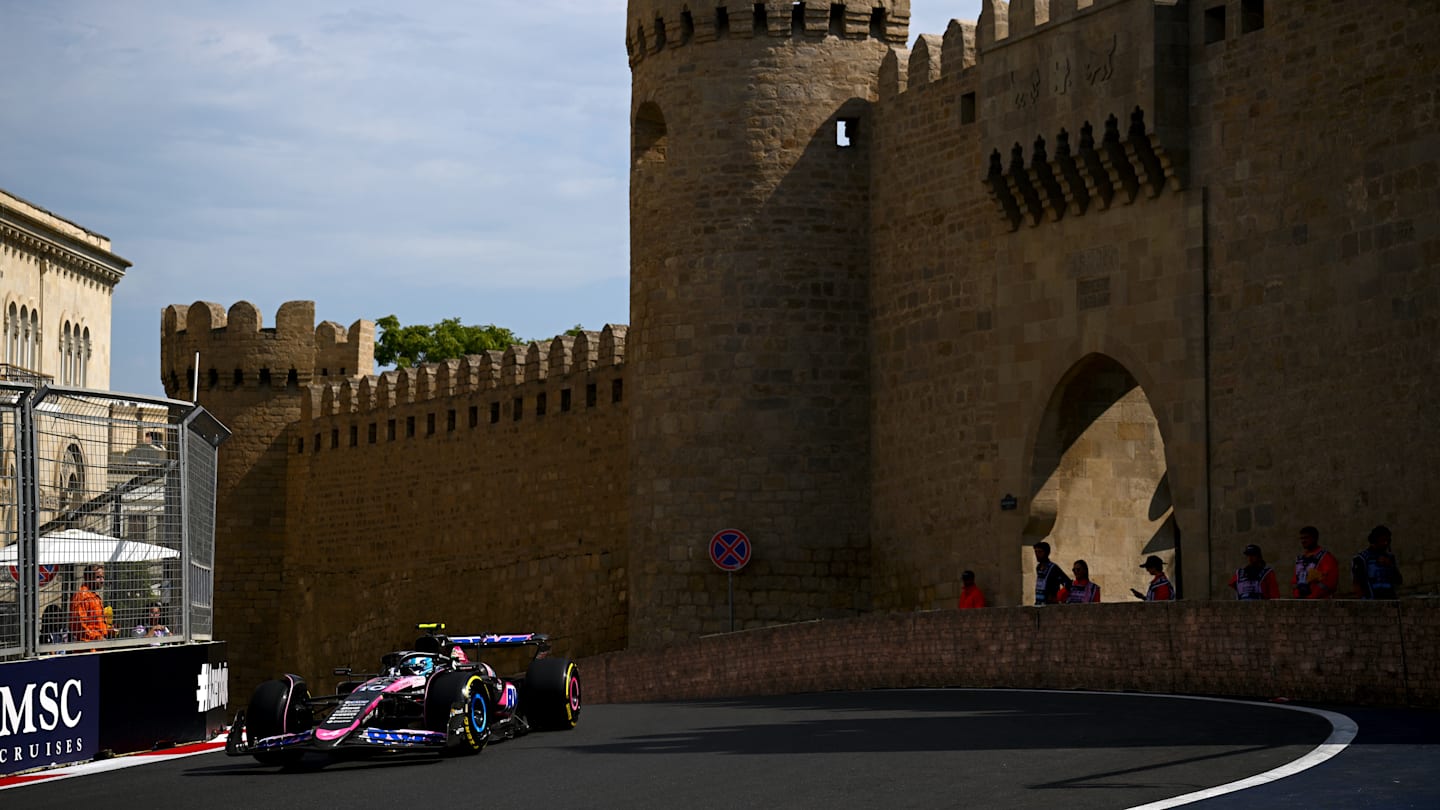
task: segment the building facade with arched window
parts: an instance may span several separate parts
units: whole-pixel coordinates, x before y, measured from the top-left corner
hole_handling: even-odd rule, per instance
[[[109,388],[111,312],[113,291],[131,263],[111,252],[111,240],[0,189],[0,320],[0,379],[99,389]]]

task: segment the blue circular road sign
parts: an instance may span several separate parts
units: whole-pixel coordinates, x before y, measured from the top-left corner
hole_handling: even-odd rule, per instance
[[[749,562],[752,551],[751,542],[744,533],[736,529],[724,529],[714,534],[709,543],[709,552],[712,562],[723,571],[732,572],[740,570]]]

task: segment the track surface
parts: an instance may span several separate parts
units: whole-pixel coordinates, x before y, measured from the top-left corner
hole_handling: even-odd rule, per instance
[[[411,808],[428,806],[630,808],[852,807],[1119,808],[1135,806],[1250,777],[1300,758],[1326,740],[1332,728],[1323,717],[1270,705],[1176,699],[1145,695],[959,690],[903,690],[678,703],[589,706],[575,731],[536,735],[492,746],[476,758],[401,756],[340,762],[315,759],[292,771],[261,767],[251,760],[211,754],[30,786],[0,794],[0,802],[28,808],[202,806],[210,810],[297,807]],[[1350,712],[1362,725],[1358,744],[1326,763],[1269,785],[1201,802],[1194,807],[1440,807],[1440,789],[1432,784],[1440,756],[1433,713]]]

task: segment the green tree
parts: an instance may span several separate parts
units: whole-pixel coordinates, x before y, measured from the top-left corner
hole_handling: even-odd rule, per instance
[[[375,360],[379,365],[406,368],[421,363],[452,359],[489,350],[503,350],[512,345],[523,343],[511,330],[490,324],[480,326],[463,325],[458,317],[446,319],[434,325],[401,325],[397,317],[392,314],[376,320],[380,333],[375,346]]]

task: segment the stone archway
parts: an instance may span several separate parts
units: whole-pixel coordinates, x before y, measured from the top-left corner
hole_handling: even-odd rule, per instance
[[[1069,572],[1074,559],[1086,559],[1093,580],[1101,586],[1103,601],[1131,601],[1130,588],[1143,589],[1149,578],[1139,567],[1147,554],[1160,555],[1173,582],[1180,581],[1175,567],[1181,541],[1171,497],[1164,443],[1157,418],[1143,389],[1126,367],[1106,355],[1090,354],[1078,362],[1057,384],[1039,424],[1031,463],[1030,504],[1021,552],[1023,578],[1022,603],[1031,604],[1034,585],[1033,544],[1044,539],[1052,546],[1051,559]]]

